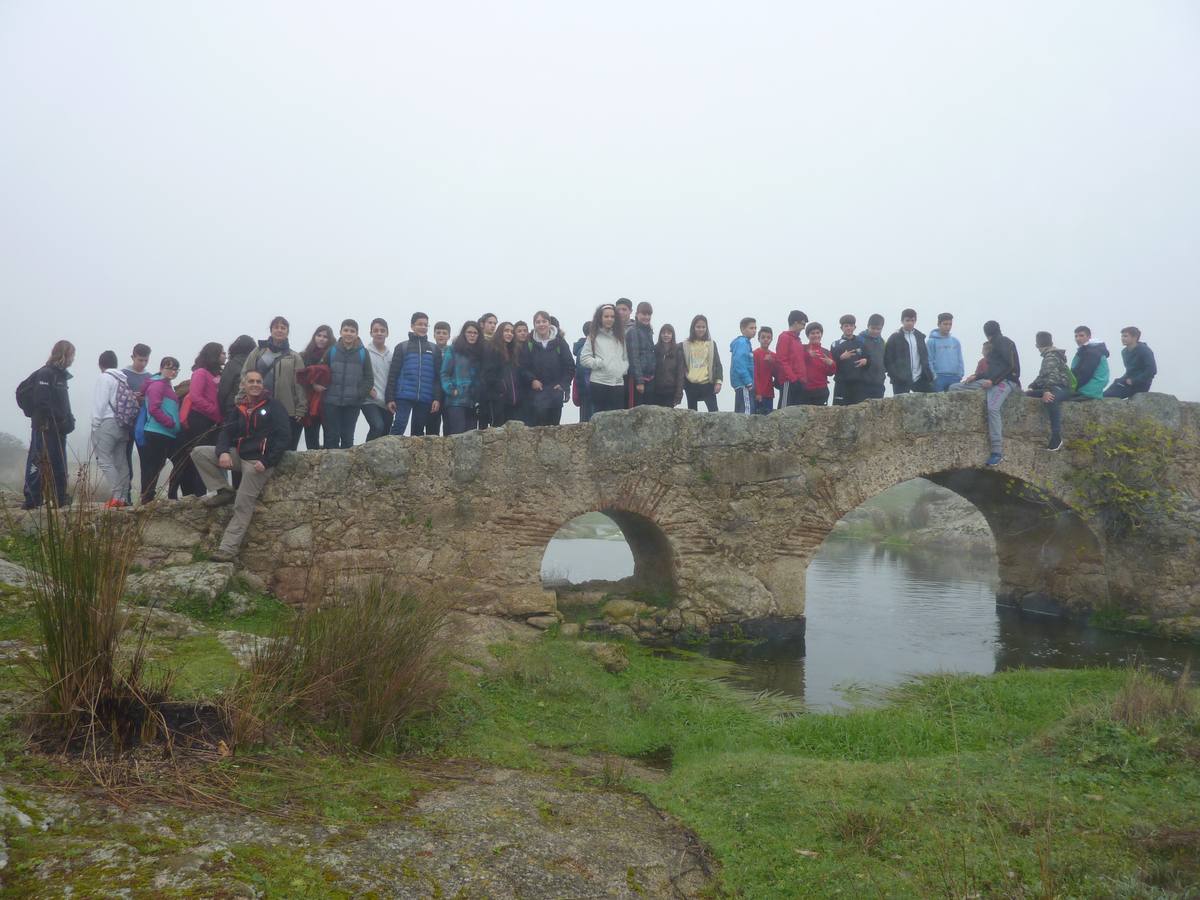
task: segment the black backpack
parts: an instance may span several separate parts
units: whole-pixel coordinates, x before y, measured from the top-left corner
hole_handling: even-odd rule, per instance
[[[16,401],[18,406],[27,418],[32,418],[35,410],[35,398],[39,369],[22,381],[16,388]]]

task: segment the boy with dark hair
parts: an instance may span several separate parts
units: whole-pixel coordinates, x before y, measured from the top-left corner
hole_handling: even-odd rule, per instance
[[[652,384],[655,374],[656,361],[655,352],[655,336],[652,324],[653,306],[648,302],[642,301],[637,304],[636,319],[632,326],[627,327],[625,334],[626,348],[629,366],[627,375],[628,389],[626,395],[626,408],[649,403],[652,395]]]
[[[851,314],[845,314],[838,319],[842,336],[831,346],[831,352],[835,365],[833,405],[838,406],[851,405],[859,401],[861,392],[862,370],[867,364],[862,341],[855,333],[856,317]]]
[[[577,404],[580,410],[580,423],[589,422],[594,412],[594,405],[591,395],[590,385],[591,369],[579,365],[581,353],[590,333],[591,325],[590,320],[583,323],[581,330],[582,336],[574,343],[572,351],[576,361],[574,388],[577,395]]]
[[[860,393],[856,400],[881,399],[884,395],[885,364],[884,360],[886,344],[881,335],[885,322],[884,317],[877,313],[868,317],[868,328],[859,335],[862,344],[863,354],[867,361],[860,371]]]
[[[985,368],[980,378],[978,374],[968,376],[961,382],[950,387],[951,392],[971,390],[985,391],[990,452],[986,465],[997,466],[1003,461],[1002,442],[1002,408],[1005,401],[1016,391],[1020,390],[1020,370],[1019,355],[1013,341],[1002,334],[998,322],[990,320],[984,324],[983,329],[988,341],[988,351],[984,360]]]
[[[614,305],[616,311],[626,329],[628,328],[630,320],[633,314],[633,302],[629,299],[623,297],[618,299]]]
[[[95,385],[91,421],[91,440],[96,453],[98,465],[110,488],[110,496],[106,504],[108,508],[128,506],[126,498],[130,491],[130,477],[126,457],[127,445],[131,443],[131,431],[119,416],[125,416],[127,421],[130,412],[136,413],[137,403],[127,383],[127,376],[117,368],[119,359],[114,351],[106,350],[100,355],[98,363],[101,374]]]
[[[439,374],[441,370],[442,349],[428,340],[429,318],[423,311],[412,314],[408,339],[395,347],[390,362],[385,391],[385,404],[394,417],[390,431],[394,435],[402,435],[412,416],[410,434],[415,437],[438,432],[429,430],[432,415],[440,415],[442,392]]]
[[[801,404],[803,397],[802,383],[805,369],[805,362],[802,335],[808,321],[807,315],[799,310],[792,310],[788,317],[788,330],[780,334],[776,349],[777,372],[780,383],[779,409]]]
[[[735,412],[749,415],[754,413],[755,405],[754,349],[752,341],[757,331],[757,323],[753,317],[744,317],[741,321],[739,327],[741,333],[732,342],[730,348],[731,355],[730,380],[735,392]]]
[[[931,393],[933,379],[929,364],[925,335],[915,328],[917,317],[916,311],[910,308],[901,312],[901,327],[886,340],[884,358],[885,370],[891,381],[894,396],[912,392]]]
[[[451,325],[444,321],[437,321],[433,327],[433,335],[434,343],[440,354],[444,353],[449,344],[452,331]],[[430,411],[426,421],[425,434],[434,436],[442,434],[443,414],[439,405],[438,409]],[[440,389],[440,373],[439,375],[439,391]]]
[[[325,449],[348,449],[354,445],[356,425],[361,407],[368,398],[373,387],[374,375],[370,357],[358,335],[358,323],[352,319],[346,319],[341,323],[339,340],[328,350],[328,363],[330,370],[330,383],[324,395],[324,423]]]
[[[1076,391],[1070,399],[1075,400],[1100,399],[1108,383],[1109,371],[1108,361],[1109,353],[1104,342],[1091,341],[1091,328],[1085,325],[1076,326],[1074,334],[1077,349],[1071,361],[1071,370],[1076,380]]]
[[[389,332],[388,323],[383,318],[374,318],[370,325],[371,342],[366,348],[372,367],[372,387],[367,400],[362,407],[363,416],[368,420],[369,431],[366,440],[369,442],[390,433],[394,414],[387,407],[386,399],[387,383],[393,352],[385,345]]]
[[[1140,341],[1141,332],[1137,327],[1129,326],[1121,330],[1122,358],[1126,372],[1104,392],[1103,397],[1127,399],[1138,393],[1148,392],[1157,373],[1156,361],[1153,353],[1148,346]]]
[[[137,396],[139,403],[144,395],[145,383],[153,373],[148,372],[147,368],[152,351],[148,345],[139,342],[134,345],[131,352],[131,365],[122,370],[129,388]],[[132,456],[135,442],[131,439],[127,444],[125,450],[126,463],[129,471],[129,483],[132,483]],[[128,506],[131,502],[131,491],[127,491],[124,500]]]
[[[1042,361],[1038,376],[1030,383],[1027,396],[1040,398],[1045,406],[1050,426],[1049,440],[1046,449],[1054,453],[1062,448],[1061,429],[1061,403],[1071,395],[1071,371],[1067,364],[1065,351],[1055,348],[1050,332],[1038,331],[1035,337],[1035,345],[1041,355]]]
[[[938,314],[938,328],[928,336],[926,342],[929,366],[933,376],[933,392],[945,392],[953,384],[961,381],[965,373],[965,368],[960,341],[949,333],[953,325],[953,315],[947,312]]]
[[[755,395],[754,414],[768,415],[774,409],[775,385],[777,370],[777,356],[770,348],[773,336],[773,330],[765,325],[758,332],[759,347],[754,350],[753,357],[754,391]]]

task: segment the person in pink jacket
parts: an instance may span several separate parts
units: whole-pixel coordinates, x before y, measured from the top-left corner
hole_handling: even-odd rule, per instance
[[[181,408],[182,431],[171,457],[173,465],[170,486],[189,496],[203,496],[205,492],[203,481],[191,460],[191,449],[198,446],[215,446],[218,433],[223,423],[218,397],[220,375],[226,360],[226,354],[221,344],[212,341],[204,345],[197,356],[193,365],[188,393]]]

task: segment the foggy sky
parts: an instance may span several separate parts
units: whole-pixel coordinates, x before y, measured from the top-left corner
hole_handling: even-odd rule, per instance
[[[489,310],[514,321],[544,307],[564,320],[572,340],[597,304],[624,296],[655,304],[655,320],[683,332],[694,312],[707,313],[725,360],[743,314],[781,330],[792,307],[823,323],[831,340],[839,314],[883,312],[890,333],[903,306],[914,306],[927,333],[941,310],[953,311],[969,367],[978,354],[982,321],[995,317],[1020,348],[1027,381],[1038,368],[1032,334],[1046,328],[1070,351],[1072,327],[1085,322],[1109,345],[1119,375],[1119,328],[1136,323],[1159,360],[1157,389],[1200,400],[1193,321],[1200,266],[1200,6],[1192,2],[824,3],[342,3],[84,3],[7,0],[0,4],[0,288],[10,348],[0,359],[7,396],[63,336],[79,347],[71,390],[83,444],[98,353],[115,348],[124,366],[135,340],[182,359],[185,374],[202,343],[263,336],[273,314],[287,315],[299,350],[317,324],[384,316],[401,339],[416,308],[458,325]],[[28,425],[11,399],[0,407],[0,429],[28,438]]]

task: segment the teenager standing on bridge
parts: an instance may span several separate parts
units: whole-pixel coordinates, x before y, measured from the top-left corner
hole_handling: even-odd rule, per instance
[[[986,465],[997,467],[1003,460],[1001,411],[1004,403],[1014,391],[1020,390],[1020,367],[1018,351],[1013,341],[1002,334],[998,322],[990,320],[982,327],[988,339],[988,351],[983,362],[985,366],[983,377],[969,376],[962,382],[951,386],[950,391],[972,390],[985,392],[990,452]]]
[[[358,335],[359,331],[357,321],[347,318],[341,323],[339,340],[329,350],[327,359],[330,370],[330,385],[324,396],[326,449],[348,449],[354,445],[356,427],[361,407],[369,398],[374,386],[374,372],[370,357]]]
[[[595,311],[586,341],[581,351],[579,365],[591,371],[590,388],[594,413],[626,409],[625,381],[630,367],[623,324],[618,317],[614,304],[602,304]]]
[[[429,317],[425,312],[416,312],[411,315],[409,338],[394,348],[386,384],[385,403],[394,417],[390,434],[403,435],[411,420],[411,436],[420,436],[439,433],[442,399],[441,380],[442,348],[428,339]]]
[[[276,316],[271,320],[268,339],[259,341],[257,348],[250,352],[243,365],[242,372],[257,371],[262,375],[266,391],[283,406],[291,420],[291,437],[289,449],[296,450],[303,427],[301,423],[307,411],[307,396],[297,377],[303,366],[299,353],[292,350],[289,344],[290,323],[284,316]]]
[[[475,429],[477,425],[476,408],[479,402],[480,372],[482,356],[482,347],[478,322],[470,321],[464,323],[453,343],[442,355],[440,381],[444,404],[445,432],[447,436],[463,433]]]
[[[655,346],[655,377],[651,385],[651,401],[653,405],[671,408],[677,407],[682,400],[686,373],[686,362],[682,348],[676,337],[674,326],[666,322],[659,329],[658,340]]]
[[[684,387],[689,410],[697,410],[700,402],[704,402],[709,412],[716,412],[718,407],[716,396],[720,391],[723,381],[723,369],[718,349],[709,332],[708,319],[703,315],[698,315],[693,318],[689,331],[689,336],[683,345],[687,369]]]
[[[541,309],[533,315],[533,327],[521,362],[523,383],[529,387],[529,423],[533,425],[556,425],[560,423],[565,390],[569,388],[575,373],[575,363],[569,347],[552,324],[548,313]]]

